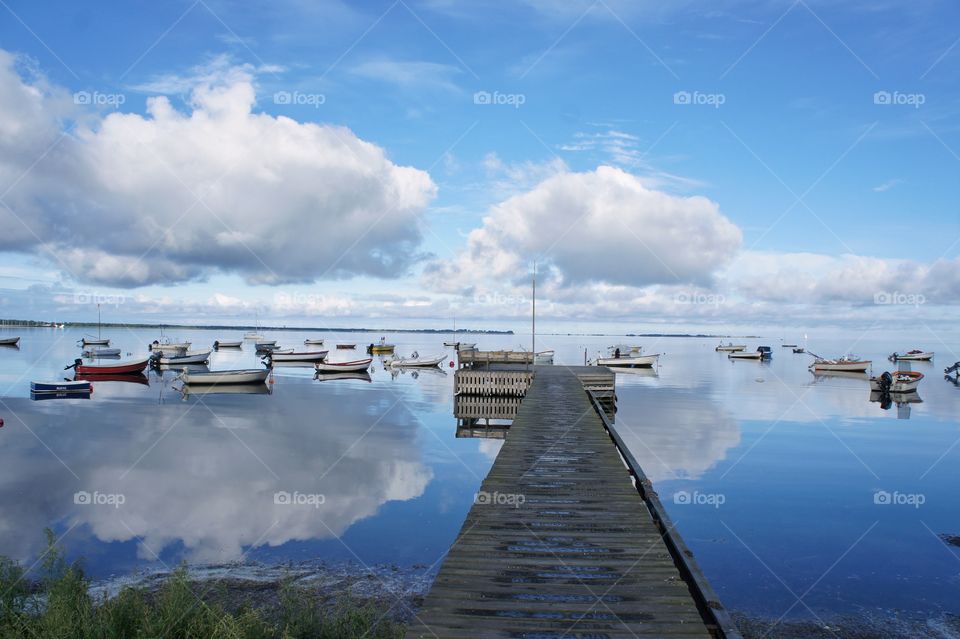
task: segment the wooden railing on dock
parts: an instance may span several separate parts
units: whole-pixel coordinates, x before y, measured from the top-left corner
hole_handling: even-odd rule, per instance
[[[500,395],[522,397],[526,394],[534,376],[534,372],[521,370],[511,371],[480,369],[462,369],[455,372],[455,395],[495,396]]]
[[[465,350],[458,352],[458,359],[461,367],[468,366],[474,367],[481,366],[488,366],[496,364],[522,364],[529,365],[533,364],[534,358],[533,353],[520,351],[489,351]]]
[[[635,483],[616,442],[586,387],[606,384],[609,393],[611,372],[596,368],[536,367],[536,375],[499,452],[430,591],[407,634],[407,638],[500,637],[650,637],[739,639],[735,629],[725,624],[710,608],[720,607],[692,560],[686,563],[674,555],[678,550],[688,552],[674,530],[664,530],[662,515],[654,515]],[[607,372],[607,380],[577,378]]]

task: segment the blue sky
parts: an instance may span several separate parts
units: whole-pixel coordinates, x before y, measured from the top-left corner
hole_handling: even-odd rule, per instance
[[[181,247],[213,231],[200,225],[171,240],[168,259],[137,281],[119,278],[98,267],[124,244],[105,241],[95,254],[59,234],[0,245],[0,289],[4,289],[4,316],[34,316],[23,308],[76,320],[89,311],[69,298],[113,295],[124,317],[248,318],[253,311],[286,323],[360,324],[381,317],[431,325],[454,314],[495,323],[519,322],[525,312],[526,270],[534,258],[544,264],[543,311],[549,321],[602,322],[596,315],[632,325],[663,322],[696,326],[748,324],[789,304],[798,318],[868,318],[885,296],[899,294],[908,310],[930,320],[948,317],[960,280],[955,276],[960,222],[953,188],[960,161],[956,68],[960,57],[958,9],[948,2],[783,2],[779,0],[655,3],[600,0],[593,2],[413,0],[402,2],[235,2],[228,0],[76,3],[4,1],[0,7],[0,48],[13,56],[22,83],[105,101],[68,112],[43,106],[81,147],[105,130],[110,113],[138,114],[148,126],[147,100],[166,94],[175,112],[197,114],[196,87],[249,83],[257,95],[250,114],[341,127],[318,146],[346,137],[382,150],[385,175],[407,184],[394,168],[410,166],[430,181],[380,244],[399,239],[387,271],[341,260],[339,250],[287,273],[270,262],[311,249],[280,237],[311,210],[278,217],[275,253],[258,255],[260,239],[245,238],[249,256],[280,277],[268,282],[236,254],[185,257]],[[11,208],[39,206],[65,231],[114,207],[103,223],[122,224],[139,204],[119,199],[109,178],[97,178],[105,196],[83,186],[54,202],[43,188],[28,194],[23,172],[58,172],[45,158],[0,169]],[[373,215],[369,202],[351,211],[350,192],[310,194],[307,184],[302,195],[325,200],[314,233],[323,250],[351,246],[351,235],[327,235],[349,215]],[[701,273],[673,261],[688,246],[710,254]],[[639,188],[665,196],[666,217],[646,216],[653,199],[630,200]],[[233,231],[248,224],[214,203],[208,213]],[[551,219],[536,215],[538,197],[570,204]],[[707,198],[717,209],[687,211],[688,198]],[[646,272],[630,245],[668,273]],[[215,181],[198,179],[192,192],[216,191]],[[167,203],[170,221],[180,216],[184,201]],[[39,158],[48,147],[22,148],[23,158]],[[96,174],[102,154],[81,152]],[[122,126],[109,143],[137,145],[144,138],[121,140]],[[594,268],[621,252],[622,274],[615,263]],[[240,200],[272,201],[258,190]],[[257,155],[262,146],[241,147],[235,153]],[[477,104],[479,91],[502,104]],[[258,226],[258,237],[275,237],[270,226]],[[539,245],[531,234],[552,234],[552,240]],[[74,250],[66,264],[50,256]],[[607,226],[595,234],[580,223]],[[715,226],[733,224],[737,237]],[[598,175],[601,165],[623,171]],[[604,242],[604,233],[629,240]],[[91,200],[75,205],[80,190]]]

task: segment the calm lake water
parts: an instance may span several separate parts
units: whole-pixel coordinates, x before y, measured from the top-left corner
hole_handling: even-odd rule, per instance
[[[193,565],[314,560],[416,566],[433,571],[455,537],[502,442],[456,437],[452,368],[392,375],[379,361],[368,379],[314,380],[312,368],[277,368],[268,394],[181,394],[175,370],[149,374],[147,383],[97,382],[91,400],[30,401],[29,382],[63,379],[63,367],[79,356],[79,331],[23,329],[20,349],[0,348],[0,550],[30,566],[43,550],[43,528],[52,527],[71,558],[81,557],[97,579],[172,566],[184,560]],[[933,364],[913,363],[926,377],[919,390],[923,402],[886,409],[871,400],[865,379],[814,376],[806,369],[810,358],[779,347],[780,339],[735,340],[775,347],[772,362],[730,362],[711,339],[540,336],[537,347],[557,349],[557,363],[582,364],[584,348],[592,354],[616,341],[643,344],[647,352],[664,352],[658,371],[618,375],[618,425],[722,600],[732,609],[771,617],[806,618],[882,610],[925,619],[960,611],[960,550],[940,537],[960,534],[960,389],[944,380],[941,370],[956,359],[941,347]],[[855,351],[873,360],[875,374],[892,368],[885,355],[925,343],[860,339]],[[442,335],[388,334],[401,353],[444,353]],[[241,350],[214,352],[210,369],[260,367],[250,343]],[[139,356],[157,335],[154,331],[110,330],[113,345]],[[240,335],[187,329],[170,336],[204,346]],[[480,348],[518,348],[524,337],[476,335]],[[834,356],[848,350],[850,339],[810,341],[809,349]],[[380,336],[368,333],[327,334],[327,348],[340,341],[366,345]],[[284,346],[302,345],[308,333],[269,331]],[[276,493],[288,493],[296,503],[277,503]],[[352,351],[331,351],[346,360]]]

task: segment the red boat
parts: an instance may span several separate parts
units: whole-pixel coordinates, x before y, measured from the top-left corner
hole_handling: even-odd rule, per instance
[[[132,383],[144,385],[149,385],[149,379],[142,373],[110,374],[76,374],[75,380],[95,382],[117,382]]]
[[[146,368],[151,358],[147,357],[142,359],[133,361],[108,364],[86,364],[80,359],[75,360],[74,364],[65,368],[65,370],[74,368],[79,375],[128,375],[141,374]]]

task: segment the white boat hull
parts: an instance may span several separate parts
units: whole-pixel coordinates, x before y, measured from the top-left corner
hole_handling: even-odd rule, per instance
[[[191,345],[190,341],[182,343],[151,344],[151,350],[155,352],[170,353],[175,353],[183,351],[188,351]]]
[[[758,352],[746,352],[739,351],[735,352],[728,352],[728,358],[731,359],[758,360],[762,359],[762,353]]]
[[[117,348],[96,348],[92,349],[87,349],[83,351],[83,355],[90,358],[107,357],[118,357],[121,353],[121,349]]]
[[[934,352],[924,352],[926,353],[910,354],[897,354],[892,358],[896,361],[928,361],[932,360],[934,356]]]
[[[718,352],[740,352],[746,349],[746,345],[727,345],[725,346],[718,346],[714,349]]]
[[[0,345],[5,345],[9,346],[18,344],[20,339],[18,336],[14,338],[4,338],[0,339]]]
[[[304,342],[305,345],[322,345],[324,344],[324,340],[322,339],[306,339]]]
[[[444,354],[443,356],[431,358],[419,358],[397,359],[386,362],[389,366],[399,368],[420,368],[435,367],[441,364],[448,357]]]
[[[212,351],[206,351],[188,352],[181,356],[170,356],[162,355],[159,360],[160,364],[172,365],[193,364],[199,364],[207,362]]]
[[[658,362],[659,354],[630,357],[622,357],[618,358],[612,357],[598,358],[595,365],[610,367],[652,367]]]
[[[82,344],[85,346],[108,346],[111,340],[104,338],[82,338]]]
[[[214,344],[214,348],[242,348],[242,340],[228,341],[223,341],[217,340]]]
[[[816,362],[810,367],[815,371],[848,372],[865,373],[872,362],[864,361],[862,362]]]
[[[277,362],[319,362],[326,358],[328,351],[302,352],[281,353],[276,351],[267,355],[271,360]]]
[[[360,372],[367,371],[372,362],[372,358],[366,359],[347,362],[318,362],[316,365],[316,370],[321,373],[350,372]]]
[[[233,370],[202,372],[195,372],[183,371],[180,376],[182,382],[196,386],[216,384],[249,384],[265,382],[271,371],[264,369],[248,369],[246,370]]]

